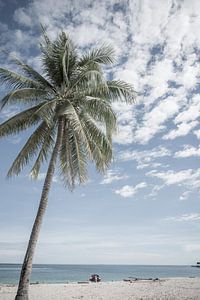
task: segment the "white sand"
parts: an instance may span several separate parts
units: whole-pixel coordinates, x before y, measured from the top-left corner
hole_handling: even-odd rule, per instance
[[[77,299],[94,300],[139,300],[149,299],[156,300],[165,299],[169,300],[182,299],[188,300],[190,299],[195,300],[200,299],[200,278],[171,278],[157,282],[145,281],[129,282],[107,282],[83,284],[74,283],[66,284],[39,284],[31,285],[30,290],[30,300],[73,300]],[[16,290],[17,286],[12,286],[0,285],[0,300],[14,300]]]

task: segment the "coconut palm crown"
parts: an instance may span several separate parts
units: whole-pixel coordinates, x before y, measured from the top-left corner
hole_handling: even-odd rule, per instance
[[[95,164],[97,170],[101,172],[106,170],[112,160],[112,135],[116,128],[116,117],[111,105],[113,101],[121,101],[132,103],[136,94],[131,85],[119,80],[106,80],[102,67],[106,65],[112,65],[115,61],[113,49],[109,45],[104,45],[97,49],[92,50],[80,56],[77,50],[67,35],[63,32],[52,42],[47,35],[43,30],[43,40],[40,46],[42,54],[42,75],[28,65],[17,59],[11,59],[21,70],[20,74],[0,67],[0,82],[10,88],[10,92],[2,99],[1,104],[2,109],[10,104],[19,105],[24,109],[0,125],[0,138],[19,133],[30,128],[35,128],[14,161],[8,172],[8,176],[18,175],[21,171],[31,160],[35,159],[31,172],[32,177],[37,178],[42,162],[49,161],[47,173],[42,192],[40,204],[29,242],[22,269],[16,300],[28,299],[28,288],[32,264],[33,255],[47,203],[50,186],[56,166],[58,167],[62,180],[72,191],[77,184],[86,182],[87,176],[87,163],[91,161]]]

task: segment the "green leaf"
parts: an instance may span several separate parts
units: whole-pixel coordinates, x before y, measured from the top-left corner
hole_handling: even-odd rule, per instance
[[[37,116],[35,113],[43,104],[43,103],[40,104],[35,106],[29,109],[23,111],[17,114],[6,121],[4,123],[0,124],[0,138],[13,134],[15,134],[27,129],[28,128],[32,126],[37,124],[41,119],[38,114]]]
[[[112,146],[110,141],[108,137],[103,133],[101,129],[99,129],[90,116],[86,114],[82,114],[81,116],[81,120],[90,149],[91,157],[95,164],[98,171],[100,172],[104,172],[108,167],[112,161]]]
[[[84,102],[84,108],[87,113],[95,120],[102,123],[103,126],[104,124],[111,134],[112,133],[116,131],[116,116],[111,106],[108,102],[103,99],[95,97],[86,97],[86,99]]]
[[[98,86],[104,86],[105,90],[106,88],[106,81],[103,75],[102,71],[100,67],[97,63],[92,62],[83,68],[77,70],[73,75],[73,79],[71,85],[71,90],[75,90],[75,92],[83,92],[87,89],[88,93],[93,89],[98,89]]]
[[[82,124],[80,120],[80,116],[78,112],[72,104],[68,100],[68,104],[66,107],[65,112],[63,112],[63,114],[68,122],[69,122],[70,126],[77,135],[79,135],[82,141],[85,145],[86,150],[89,152],[89,149],[86,136],[85,135],[84,128],[83,130]]]
[[[55,116],[56,104],[57,99],[52,99],[54,100],[48,101],[43,102],[41,106],[35,111],[34,115],[36,115],[40,117],[40,119],[44,120],[47,124],[51,124],[52,123]]]
[[[48,45],[51,43],[50,38],[49,38],[45,29],[43,25],[41,23],[40,25],[43,37],[47,46]]]
[[[60,153],[60,169],[62,178],[64,182],[68,187],[71,190],[73,190],[76,184],[80,184],[86,182],[87,178],[87,161],[86,152],[82,143],[82,141],[80,138],[72,128],[71,128],[69,123],[67,123],[64,133],[61,150]]]
[[[54,91],[54,89],[52,85],[41,75],[35,70],[30,66],[24,63],[18,59],[17,58],[13,58],[12,61],[19,66],[26,75],[27,76],[38,83],[39,84],[48,90]]]
[[[3,68],[0,68],[0,82],[3,84],[5,84],[13,89],[26,88],[34,88],[38,89],[42,88],[41,84],[31,79],[16,73]]]
[[[136,96],[136,92],[133,88],[133,86],[123,81],[119,80],[107,81],[108,91],[108,96],[111,101],[123,101],[129,103],[134,103],[135,101]]]
[[[79,64],[81,67],[89,64],[92,62],[98,63],[101,64],[112,64],[115,62],[115,58],[114,51],[111,45],[108,45],[104,44],[99,48],[91,50],[89,53],[83,55],[79,62]]]
[[[42,44],[41,49],[43,54],[42,58],[43,64],[43,69],[46,75],[51,81],[52,83],[58,87],[61,87],[64,81],[63,74],[63,58],[64,56],[68,78],[70,78],[73,69],[76,65],[77,60],[77,56],[76,51],[71,40],[70,40],[64,32],[62,32],[55,41],[47,44]]]
[[[37,152],[40,146],[43,142],[46,136],[47,125],[44,121],[33,133],[27,141],[23,148],[22,149],[19,153],[17,157],[14,161],[11,167],[8,172],[7,176],[10,177],[13,175],[17,175],[20,173],[24,166],[28,164],[30,160]]]
[[[55,129],[55,125],[54,127],[50,127],[46,130],[45,137],[42,142],[41,150],[40,151],[32,169],[30,173],[30,174],[33,179],[37,179],[40,169],[42,163],[48,159],[48,156],[51,152],[53,148],[54,143]]]
[[[33,88],[23,88],[21,89],[15,90],[6,95],[1,101],[2,105],[1,104],[1,109],[6,105],[8,104],[17,103],[25,104],[30,103],[35,103],[43,101],[45,97],[48,97],[48,93],[45,90]]]

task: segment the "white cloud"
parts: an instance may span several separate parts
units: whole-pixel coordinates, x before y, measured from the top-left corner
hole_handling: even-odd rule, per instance
[[[179,108],[178,102],[174,100],[174,97],[168,97],[167,99],[163,100],[154,108],[149,112],[146,113],[143,119],[143,121],[142,126],[141,126],[137,129],[135,133],[134,140],[141,144],[146,144],[153,136],[159,132],[163,131],[165,128],[164,124],[167,120],[171,118],[178,112]]]
[[[142,182],[136,185],[137,186],[132,186],[126,185],[121,188],[122,189],[115,190],[115,193],[121,195],[119,196],[126,197],[124,198],[130,197],[136,194],[138,191],[139,190],[144,188],[148,186],[147,185],[145,182]]]
[[[183,150],[175,152],[174,157],[179,158],[183,158],[195,156],[196,157],[200,156],[200,147],[198,148],[196,148],[190,145],[185,145]]]
[[[122,144],[131,144],[133,141],[133,130],[136,124],[136,118],[133,109],[133,105],[127,105],[124,103],[114,102],[112,106],[117,116],[117,122],[118,124],[117,129],[117,133],[114,135],[113,140],[115,143]]]
[[[155,198],[159,192],[164,186],[165,185],[154,185],[150,194],[146,195],[148,196],[146,197]]]
[[[200,130],[195,130],[194,133],[196,135],[199,140],[200,138]]]
[[[166,185],[172,185],[176,184],[181,185],[183,184],[189,186],[193,188],[198,188],[200,185],[200,169],[192,170],[194,169],[188,169],[184,170],[178,171],[169,170],[165,172],[157,172],[156,170],[152,170],[151,172],[146,173],[147,176],[154,177],[161,179]]]
[[[22,23],[24,25],[28,27],[31,27],[32,23],[32,19],[31,18],[26,12],[25,8],[22,8],[18,9],[15,11],[14,18],[18,23]]]
[[[189,89],[194,87],[198,81],[199,71],[197,55],[194,53],[192,44],[196,44],[197,35],[199,44],[199,33],[197,33],[197,28],[199,21],[195,13],[195,11],[189,13],[190,9],[185,5],[186,1],[179,6],[178,4],[174,5],[173,10],[169,1],[165,7],[163,2],[156,2],[156,10],[159,10],[159,15],[163,17],[161,19],[154,15],[155,4],[150,6],[147,2],[142,4],[138,10],[137,5],[133,5],[134,13],[140,16],[142,15],[146,22],[140,22],[140,17],[135,20],[134,29],[136,32],[136,37],[137,41],[135,51],[135,56],[130,57],[130,69],[134,69],[139,74],[145,74],[144,77],[138,76],[139,90],[143,91],[146,84],[150,86],[150,91],[148,95],[143,98],[144,106],[148,107],[144,110],[144,116],[135,134],[136,140],[139,143],[145,144],[158,133],[165,130],[165,123],[178,114],[188,101],[189,104],[191,101],[186,99]],[[143,70],[145,64],[150,60],[148,50],[153,47],[152,43],[162,48],[163,52],[154,57],[153,62],[148,69]],[[165,106],[162,99],[156,106],[151,106],[152,103],[157,103],[157,98],[168,94],[172,93],[171,99],[165,101]],[[191,110],[197,114],[197,107],[191,109],[187,114],[183,114],[182,118],[189,119],[189,114]],[[168,80],[180,85],[178,87],[168,86]],[[152,32],[148,37],[144,32],[148,23],[148,30],[145,32]],[[191,28],[195,29],[191,37],[190,32]],[[142,59],[137,59],[137,52]],[[179,27],[177,35],[175,27]],[[131,58],[135,62],[131,66]],[[128,74],[129,68],[124,68]],[[194,114],[190,119],[196,118]],[[157,37],[153,36],[157,31]],[[175,69],[173,65],[174,64],[178,67]],[[128,75],[124,78],[128,79]],[[193,14],[196,17],[192,18]],[[194,8],[197,4],[195,2]]]
[[[102,184],[109,184],[113,182],[113,181],[124,180],[122,179],[126,179],[130,176],[124,175],[120,175],[119,172],[117,172],[113,170],[108,170],[106,175],[105,175],[103,180],[99,183]]]
[[[131,125],[132,124],[120,125],[119,123],[117,130],[117,134],[115,134],[113,138],[113,142],[120,144],[131,144],[133,141],[133,129]]]
[[[200,220],[200,213],[192,213],[188,214],[184,214],[180,216],[170,217],[169,217],[164,220],[169,221],[185,222],[190,221],[196,221]]]
[[[172,140],[178,137],[185,136],[194,128],[199,124],[198,121],[192,121],[188,123],[182,123],[177,125],[177,129],[174,129],[170,131],[170,132],[163,136],[163,139],[166,140]]]
[[[174,124],[180,123],[184,123],[196,120],[200,115],[200,95],[196,95],[191,99],[193,100],[189,102],[187,106],[187,109],[184,110],[177,115],[174,122],[176,123]]]
[[[159,158],[171,156],[171,151],[168,149],[162,146],[160,146],[153,148],[153,149],[141,151],[134,150],[130,150],[124,151],[119,154],[119,159],[123,161],[126,161],[133,160],[137,161],[138,165],[137,164],[137,169],[142,169],[150,166],[155,168],[161,166],[163,167],[164,165],[154,161],[157,160]]]
[[[188,199],[188,198],[191,193],[191,191],[185,191],[185,193],[184,191],[180,197],[180,201],[184,201]]]
[[[140,162],[139,164],[138,162],[137,168],[136,166],[137,170],[140,170],[148,167],[151,168],[165,167],[167,166],[160,163],[144,163]]]
[[[151,159],[161,157],[169,156],[171,155],[171,151],[168,149],[162,146],[159,146],[149,150],[139,151],[134,150],[132,151],[125,151],[119,155],[119,158],[123,160],[124,161],[135,160],[142,159],[147,162],[149,162]]]

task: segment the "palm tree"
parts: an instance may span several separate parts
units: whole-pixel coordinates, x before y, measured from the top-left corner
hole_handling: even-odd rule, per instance
[[[114,64],[114,52],[110,46],[104,45],[80,56],[69,37],[63,32],[59,35],[55,41],[51,41],[43,29],[43,40],[41,46],[43,75],[41,75],[31,67],[17,59],[11,59],[21,70],[20,74],[0,67],[0,82],[5,84],[11,90],[2,100],[2,107],[13,104],[20,104],[21,111],[0,125],[0,137],[16,134],[32,127],[36,127],[17,156],[8,172],[8,177],[19,174],[23,168],[31,159],[36,158],[31,171],[32,177],[37,178],[41,165],[45,161],[49,161],[48,167],[41,195],[40,203],[30,237],[21,272],[16,300],[28,300],[29,286],[33,257],[43,218],[47,205],[49,192],[55,168],[58,167],[63,182],[72,191],[77,184],[84,183],[87,179],[87,161],[93,161],[98,172],[104,172],[112,161],[112,134],[116,128],[116,117],[111,105],[112,101],[118,101],[133,102],[135,93],[131,85],[119,80],[106,80],[103,74],[102,65]]]

